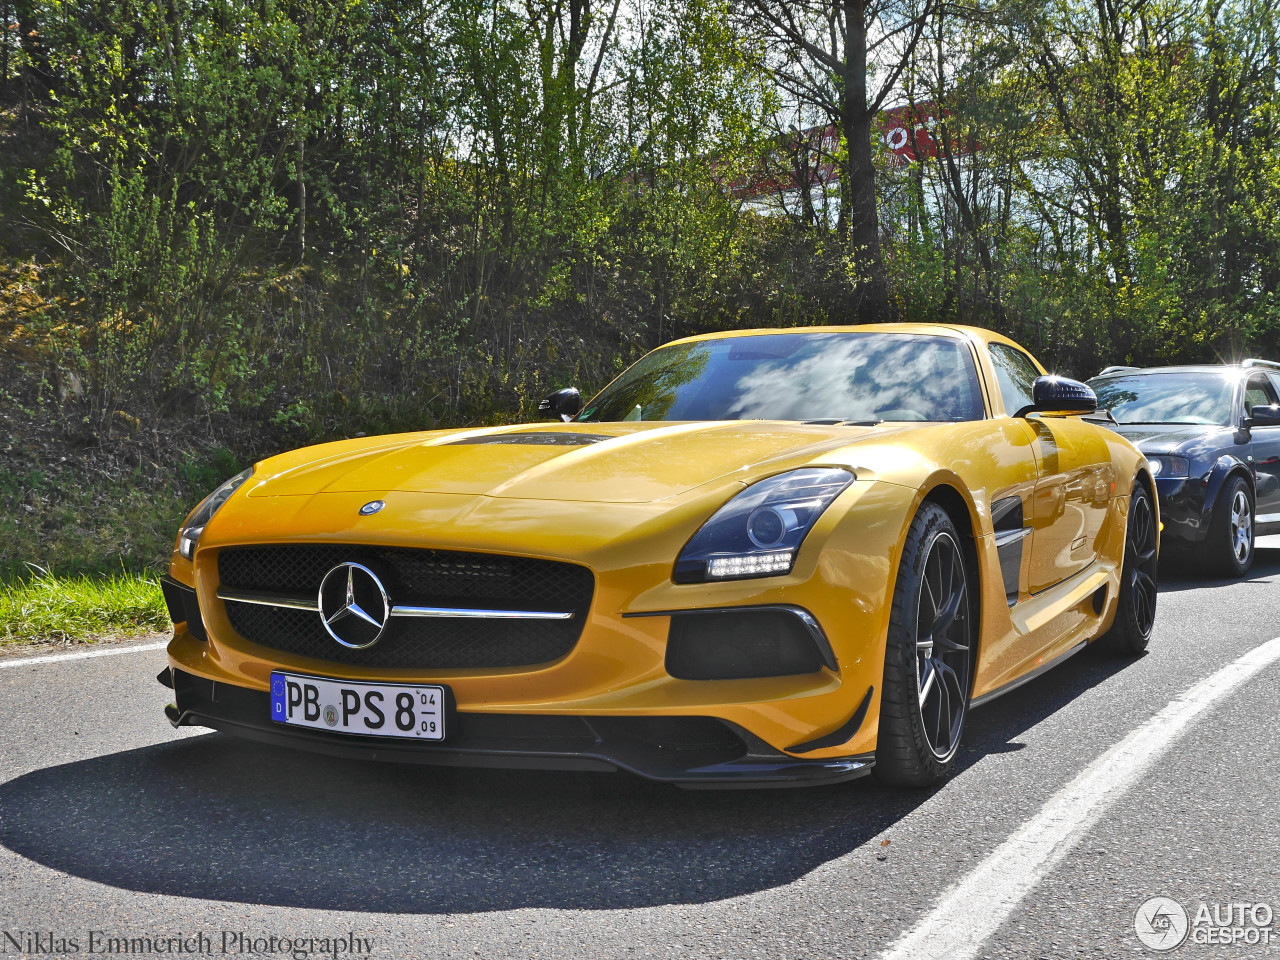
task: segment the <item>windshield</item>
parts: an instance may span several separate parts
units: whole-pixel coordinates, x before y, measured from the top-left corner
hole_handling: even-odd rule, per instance
[[[1176,423],[1226,426],[1231,422],[1235,378],[1227,374],[1211,372],[1180,372],[1144,374],[1097,379],[1090,382],[1096,393],[1099,407],[1108,409],[1120,424],[1157,423]]]
[[[648,354],[622,374],[581,411],[579,421],[696,421],[749,419],[853,421],[957,421],[983,419],[984,410],[976,372],[968,344],[955,338],[887,333],[789,333],[715,339],[668,346]]]

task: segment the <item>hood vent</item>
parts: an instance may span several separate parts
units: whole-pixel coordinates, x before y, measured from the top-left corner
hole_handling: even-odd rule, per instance
[[[468,445],[491,444],[566,446],[580,446],[593,444],[612,438],[607,436],[578,433],[546,432],[520,432],[516,433],[492,434],[468,437],[451,442],[445,445]]]

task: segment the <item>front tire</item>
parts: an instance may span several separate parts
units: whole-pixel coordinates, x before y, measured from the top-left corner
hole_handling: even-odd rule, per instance
[[[1255,515],[1253,494],[1247,482],[1240,475],[1233,475],[1226,481],[1214,507],[1209,533],[1209,543],[1214,569],[1221,576],[1234,579],[1244,576],[1250,568],[1254,559]]]
[[[960,534],[948,514],[936,504],[926,503],[916,515],[906,536],[893,597],[887,643],[876,758],[875,775],[882,782],[893,786],[928,787],[945,780],[952,771],[968,708],[977,627],[968,568]]]
[[[1157,526],[1150,494],[1140,480],[1135,485],[1131,495],[1117,609],[1112,627],[1103,639],[1103,645],[1113,654],[1124,657],[1138,656],[1146,650],[1153,630],[1158,595],[1157,588]]]

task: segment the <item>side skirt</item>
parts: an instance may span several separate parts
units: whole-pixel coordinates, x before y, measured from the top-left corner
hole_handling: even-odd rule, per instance
[[[970,708],[979,707],[1002,695],[1012,691],[1038,677],[1082,650],[1088,645],[1089,641],[1082,641],[1074,647],[1070,648],[1055,658],[1024,675],[994,690],[988,692],[970,700]]]

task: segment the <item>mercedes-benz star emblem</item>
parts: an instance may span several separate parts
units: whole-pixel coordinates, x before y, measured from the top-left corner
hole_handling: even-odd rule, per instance
[[[380,639],[390,616],[391,605],[383,584],[369,568],[354,562],[344,562],[328,571],[321,582],[318,599],[319,611],[325,630],[336,642],[349,649],[363,649],[371,646]]]
[[[381,500],[373,500],[360,507],[358,513],[363,516],[367,516],[375,514],[382,510],[385,506],[385,502]]]

